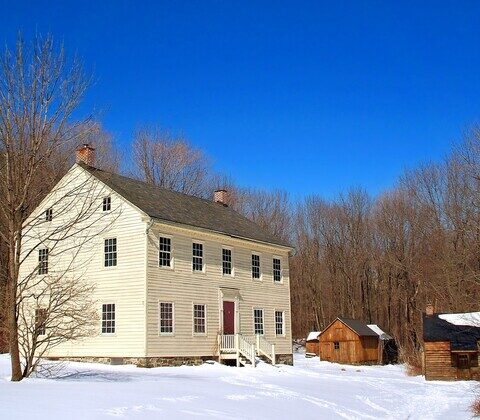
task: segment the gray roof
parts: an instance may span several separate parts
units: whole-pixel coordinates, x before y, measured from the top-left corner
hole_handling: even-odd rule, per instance
[[[247,218],[230,208],[212,200],[208,200],[173,191],[130,178],[102,170],[80,163],[79,165],[124,198],[154,219],[200,228],[224,234],[232,237],[243,238],[266,243],[290,247],[290,245],[275,237]]]
[[[378,337],[378,334],[368,327],[368,325],[362,321],[354,319],[339,317],[338,319],[345,324],[351,329],[356,332],[359,336],[371,336]]]

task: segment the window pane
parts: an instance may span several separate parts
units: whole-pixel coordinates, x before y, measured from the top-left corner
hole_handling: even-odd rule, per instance
[[[257,279],[261,278],[260,277],[260,256],[255,254],[252,254],[252,278]]]
[[[254,330],[256,335],[258,334],[263,335],[264,333],[263,320],[263,310],[261,309],[254,309]]]
[[[115,333],[115,304],[103,304],[102,307],[102,333],[105,334],[111,334]]]
[[[203,334],[206,332],[206,314],[205,305],[194,304],[193,312],[194,328],[194,333]]]
[[[38,274],[41,275],[48,274],[48,260],[49,250],[46,248],[42,249],[39,249],[38,260]]]
[[[111,209],[111,197],[109,196],[103,198],[103,211],[110,211]]]
[[[193,251],[192,263],[192,267],[193,271],[203,271],[203,244],[197,243],[193,243],[192,251]]]
[[[105,261],[104,263],[105,267],[117,266],[117,240],[116,238],[112,238],[110,239],[105,239],[104,244],[104,251]]]
[[[53,210],[54,209],[50,208],[46,210],[45,215],[45,220],[48,221],[52,221],[53,219]]]
[[[169,238],[164,237],[160,237],[159,242],[159,266],[171,267],[171,239]]]
[[[222,249],[222,271],[224,275],[231,275],[232,273],[232,251],[229,249],[224,249],[226,248]]]
[[[169,302],[160,302],[160,333],[173,333],[173,303]]]
[[[281,282],[281,263],[280,259],[274,258],[273,261],[273,277],[275,282]]]
[[[275,327],[276,335],[283,335],[284,333],[284,313],[281,311],[275,311]]]

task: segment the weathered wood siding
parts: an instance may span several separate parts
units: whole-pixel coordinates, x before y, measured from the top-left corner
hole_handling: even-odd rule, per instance
[[[352,364],[365,363],[378,363],[379,359],[378,338],[374,337],[360,337],[353,331],[339,320],[336,320],[325,330],[320,335],[319,351],[320,359],[333,362]],[[334,342],[339,342],[339,349],[334,348]]]
[[[276,354],[292,354],[290,296],[290,285],[287,248],[269,246],[194,229],[190,229],[166,224],[156,223],[149,231],[148,240],[148,256],[147,357],[194,356],[212,356],[216,355],[217,335],[220,331],[222,302],[220,288],[235,288],[239,290],[240,298],[237,309],[239,318],[237,324],[240,333],[254,336],[253,315],[253,308],[264,309],[264,320],[265,338],[276,345]],[[158,306],[160,301],[174,302],[174,335],[160,335],[159,330],[159,311]],[[158,267],[158,244],[160,235],[171,237],[173,257],[172,268]],[[193,330],[193,303],[206,305],[207,319],[207,331],[205,335],[194,335]],[[192,245],[193,241],[203,243],[205,269],[204,273],[192,273]],[[222,276],[222,246],[229,247],[232,251],[234,272],[233,276]],[[251,269],[251,259],[252,251],[261,254],[261,280],[252,280]],[[274,314],[276,310],[285,312],[285,336],[275,336]],[[273,256],[280,257],[282,268],[282,282],[277,284],[273,280]]]
[[[313,340],[311,341],[307,341],[306,344],[306,352],[314,354],[319,355],[319,341],[317,340]]]
[[[49,357],[140,357],[145,355],[145,344],[146,330],[145,326],[146,260],[146,230],[147,224],[141,212],[126,202],[119,196],[99,182],[95,182],[94,188],[98,191],[92,195],[96,200],[102,200],[103,196],[110,195],[112,202],[112,211],[101,216],[102,222],[92,228],[90,234],[93,238],[75,259],[75,267],[68,275],[91,282],[96,286],[93,299],[97,301],[99,318],[97,325],[98,335],[82,341],[65,343],[54,348],[48,353]],[[116,303],[116,334],[101,335],[101,307],[103,303]],[[53,220],[38,227],[24,243],[24,251],[29,250],[35,242],[33,236],[41,236],[45,231],[65,222],[65,217],[58,216],[53,204]],[[104,238],[117,238],[117,267],[104,267]],[[82,183],[91,176],[76,165],[61,182],[69,188]],[[59,257],[49,256],[49,273],[62,272],[62,267],[71,262],[69,255],[63,254]],[[38,252],[33,252],[22,268],[21,277],[34,270],[38,260]],[[55,198],[48,196],[36,211],[36,215],[42,213],[55,202]],[[99,201],[98,214],[103,212]],[[63,246],[72,246],[70,241]],[[74,214],[67,215],[73,218]]]

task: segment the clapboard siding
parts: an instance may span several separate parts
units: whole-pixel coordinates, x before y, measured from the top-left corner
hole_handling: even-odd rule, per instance
[[[227,236],[165,224],[157,223],[148,232],[148,246],[147,291],[148,295],[147,312],[147,355],[152,357],[169,356],[209,356],[215,354],[216,341],[220,328],[221,301],[219,289],[223,287],[238,288],[242,298],[239,304],[239,324],[241,334],[254,335],[253,318],[253,308],[264,309],[265,338],[276,345],[276,354],[291,354],[291,321],[288,260],[288,248],[273,247],[244,240],[234,239]],[[159,314],[158,305],[160,301],[174,302],[175,330],[172,336],[159,335]],[[158,267],[158,240],[161,235],[170,236],[172,240],[173,269]],[[205,304],[207,308],[207,336],[194,336],[193,331],[193,303]],[[192,244],[195,240],[204,244],[205,273],[192,273]],[[222,245],[231,248],[233,252],[234,276],[222,276]],[[261,254],[262,281],[251,279],[251,259],[252,251]],[[276,337],[274,323],[274,310],[285,311],[285,337]],[[273,255],[280,257],[282,265],[282,284],[273,284]]]
[[[140,357],[145,355],[145,335],[146,251],[146,231],[147,225],[141,212],[126,202],[119,196],[99,182],[95,182],[93,189],[97,190],[92,196],[96,200],[102,200],[104,195],[112,195],[112,211],[108,214],[102,213],[100,205],[97,212],[102,221],[91,230],[92,240],[75,258],[75,269],[69,274],[93,283],[96,287],[93,298],[97,303],[99,317],[96,336],[81,341],[66,343],[52,349],[47,356],[54,357],[78,357],[87,356],[110,357]],[[108,336],[101,335],[101,303],[116,303],[116,333]],[[117,267],[104,267],[104,238],[117,238]],[[45,229],[53,229],[56,224],[64,223],[67,216],[57,217],[54,205],[53,210],[54,219],[50,224],[38,227],[30,239],[26,239],[24,250],[28,250],[34,242],[34,237],[38,237],[45,233]],[[61,182],[71,186],[85,181],[90,175],[75,165]],[[70,256],[56,252],[58,256],[53,255],[49,256],[50,273],[61,272]],[[28,259],[21,272],[25,275],[37,265],[38,253],[34,252]],[[35,212],[42,213],[55,201],[53,195],[45,200]],[[71,212],[67,217],[74,217]]]

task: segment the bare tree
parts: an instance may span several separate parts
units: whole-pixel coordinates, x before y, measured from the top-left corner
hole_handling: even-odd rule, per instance
[[[201,150],[193,148],[183,137],[173,135],[169,132],[156,127],[147,127],[139,130],[135,133],[133,147],[133,157],[138,177],[146,182],[171,190],[201,197],[209,197],[211,193],[211,187],[210,170],[207,158]]]
[[[72,150],[90,136],[96,127],[90,116],[75,121],[72,117],[91,81],[85,75],[78,59],[68,60],[61,45],[58,49],[51,38],[38,37],[28,46],[20,38],[13,52],[7,47],[0,60],[0,153],[1,157],[0,178],[0,220],[4,225],[0,235],[6,249],[6,266],[3,271],[4,281],[6,285],[5,302],[9,348],[11,355],[12,381],[21,380],[23,376],[20,354],[19,332],[20,306],[26,296],[19,275],[24,259],[23,253],[24,225],[29,215],[45,195],[45,173],[53,180],[61,176],[58,171],[64,171],[65,166],[60,164],[67,154],[58,156],[58,151]]]

